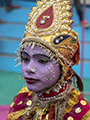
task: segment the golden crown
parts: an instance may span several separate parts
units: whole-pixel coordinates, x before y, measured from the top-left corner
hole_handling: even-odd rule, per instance
[[[53,51],[64,63],[70,66],[78,62],[79,58],[79,56],[77,56],[76,52],[78,52],[79,47],[78,36],[77,38],[77,33],[71,29],[69,25],[71,25],[74,21],[69,18],[73,15],[71,12],[69,12],[72,7],[70,6],[71,2],[68,0],[43,0],[41,1],[37,1],[36,3],[37,7],[33,7],[32,9],[32,13],[29,13],[29,20],[27,23],[24,37],[22,41],[22,44],[26,41],[38,42],[42,44]]]

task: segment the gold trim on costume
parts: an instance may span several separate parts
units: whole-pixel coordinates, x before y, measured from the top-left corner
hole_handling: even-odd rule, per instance
[[[21,88],[21,89],[18,94],[28,92],[30,92],[27,87],[28,86]]]
[[[81,120],[90,120],[90,109],[84,116]]]
[[[10,107],[14,107],[12,106],[16,103],[12,102],[10,106]]]
[[[42,109],[41,109],[38,107],[37,106],[36,113],[34,116],[33,120],[41,120],[42,118],[43,113],[45,109],[46,108]]]
[[[7,116],[7,120],[15,120],[22,116],[26,113],[26,109],[22,109],[22,110],[11,113],[10,112]]]
[[[21,88],[21,89],[18,93],[18,94],[28,92],[28,96],[32,95],[33,93],[33,91],[29,91],[27,87],[28,86]]]
[[[16,105],[21,105],[22,103],[22,101],[21,101]]]
[[[72,91],[70,98],[67,104],[67,108],[66,106],[64,116],[66,113],[70,113],[71,109],[72,111],[73,106],[77,104],[78,102],[78,97],[80,94],[80,92],[79,91],[75,89],[75,90]]]

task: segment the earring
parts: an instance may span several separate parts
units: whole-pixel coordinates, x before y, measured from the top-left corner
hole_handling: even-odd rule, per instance
[[[35,73],[36,75],[37,71],[36,68],[33,68],[29,71]]]

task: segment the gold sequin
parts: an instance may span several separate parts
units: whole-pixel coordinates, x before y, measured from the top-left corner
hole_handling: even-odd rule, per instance
[[[21,100],[18,104],[18,105],[22,104],[22,102]]]
[[[50,94],[50,91],[45,92],[48,94]]]
[[[66,120],[75,120],[71,117],[67,117],[69,118]]]
[[[61,36],[60,38],[62,41],[63,37],[63,36]]]
[[[87,104],[86,101],[82,100],[79,102],[83,105],[86,105]]]
[[[11,107],[13,107],[14,103],[13,101],[10,106]]]
[[[27,102],[26,104],[28,105],[28,106],[32,104],[32,101],[30,100],[28,101]]]
[[[28,96],[31,96],[33,93],[33,91],[30,91],[28,94]]]
[[[75,111],[76,113],[80,113],[81,112],[81,108],[79,107],[75,109]]]
[[[48,120],[48,115],[49,117],[48,113],[46,116],[46,120]]]

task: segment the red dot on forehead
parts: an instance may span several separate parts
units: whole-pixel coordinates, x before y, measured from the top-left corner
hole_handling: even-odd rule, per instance
[[[46,28],[50,26],[52,24],[53,20],[53,6],[50,7],[40,15],[36,22],[36,26],[39,28]],[[45,23],[41,24],[41,20],[45,20]],[[48,18],[44,19],[45,15],[47,17]]]

